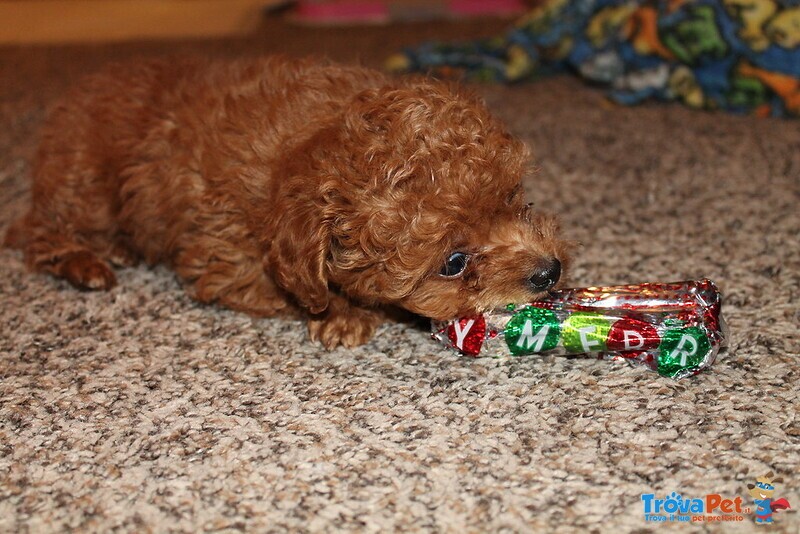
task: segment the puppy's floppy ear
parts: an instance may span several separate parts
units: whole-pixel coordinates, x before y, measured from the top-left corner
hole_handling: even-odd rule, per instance
[[[324,181],[313,177],[295,175],[285,180],[280,185],[272,209],[276,214],[270,235],[264,236],[270,243],[265,266],[271,273],[280,287],[294,296],[300,305],[304,306],[313,314],[321,313],[327,308],[329,300],[327,261],[330,248],[331,222],[326,216],[327,209],[320,188]]]

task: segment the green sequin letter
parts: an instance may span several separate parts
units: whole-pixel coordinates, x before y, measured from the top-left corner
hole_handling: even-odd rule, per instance
[[[557,346],[560,334],[560,329],[558,321],[553,311],[528,306],[512,317],[505,329],[505,339],[510,351],[515,355],[530,354],[549,350]]]

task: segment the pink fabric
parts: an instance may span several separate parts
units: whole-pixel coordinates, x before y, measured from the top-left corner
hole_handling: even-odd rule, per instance
[[[380,0],[374,1],[356,1],[338,2],[324,2],[320,3],[306,2],[300,2],[297,8],[296,14],[300,18],[307,20],[323,21],[328,20],[356,20],[360,21],[371,20],[384,20],[388,18],[388,5]]]

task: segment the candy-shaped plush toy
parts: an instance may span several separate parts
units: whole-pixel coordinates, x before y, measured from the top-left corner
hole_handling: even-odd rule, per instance
[[[664,376],[681,378],[692,375],[710,366],[725,341],[725,326],[720,312],[721,300],[717,287],[709,279],[693,281],[556,290],[545,299],[522,305],[511,304],[505,308],[448,322],[433,322],[433,337],[448,346],[472,356],[487,355],[576,354],[583,353],[597,354],[600,359],[623,360],[644,365]]]

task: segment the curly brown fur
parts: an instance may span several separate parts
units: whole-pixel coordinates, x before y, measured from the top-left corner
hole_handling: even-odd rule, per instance
[[[30,268],[64,278],[81,289],[108,289],[116,283],[112,265],[164,262],[173,268],[199,301],[217,303],[258,316],[307,312],[310,335],[327,346],[356,345],[368,340],[382,320],[381,306],[398,306],[427,317],[444,319],[538,296],[546,288],[530,282],[557,259],[566,262],[566,248],[552,219],[531,215],[523,203],[520,182],[529,155],[476,98],[449,84],[420,78],[396,80],[372,70],[318,62],[271,58],[224,62],[160,60],[114,65],[78,84],[50,113],[33,168],[32,209],[9,230],[6,244],[23,249]],[[465,271],[451,278],[440,275],[444,261],[455,251],[469,254]]]

